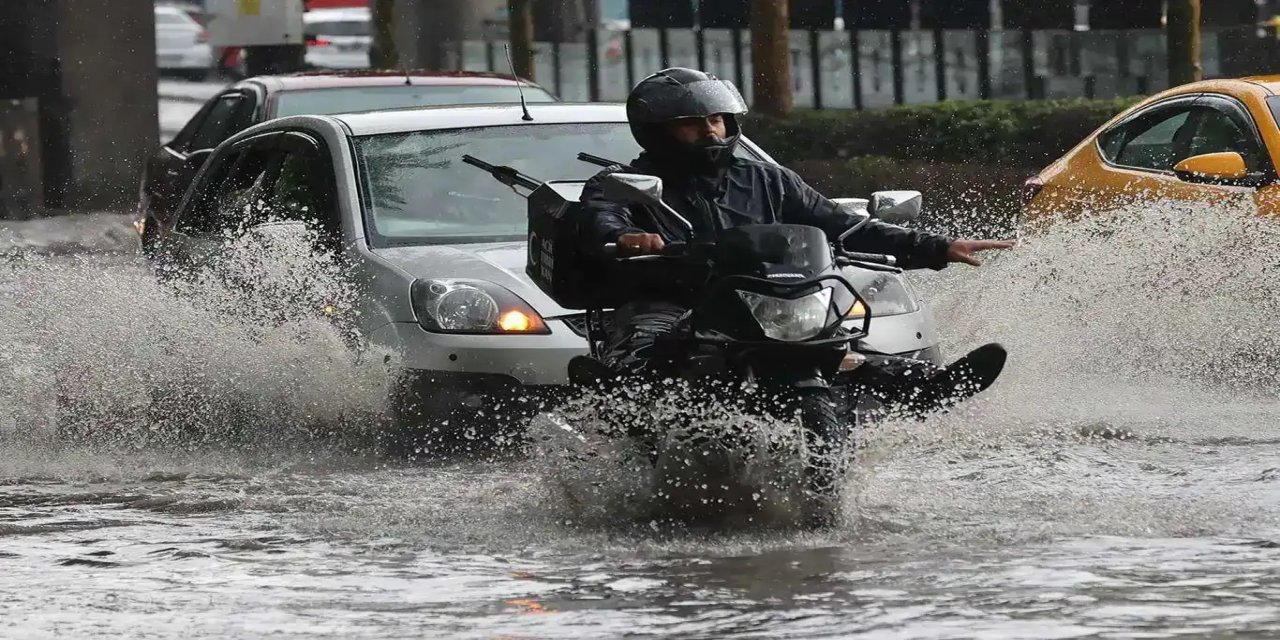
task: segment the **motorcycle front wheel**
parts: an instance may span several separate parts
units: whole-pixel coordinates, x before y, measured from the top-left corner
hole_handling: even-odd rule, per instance
[[[841,515],[843,482],[850,450],[850,425],[841,413],[833,391],[829,388],[799,388],[797,401],[805,442],[805,495],[804,516],[810,526],[823,527],[837,524]]]

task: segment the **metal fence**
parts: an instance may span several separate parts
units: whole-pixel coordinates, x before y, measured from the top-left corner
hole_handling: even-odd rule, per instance
[[[1100,98],[1151,93],[1168,87],[1164,30],[1089,31],[1047,30],[861,30],[857,31],[791,31],[792,75],[796,106],[823,109],[875,108],[899,104],[918,104],[950,99],[1086,97]],[[585,42],[539,42],[535,44],[535,80],[568,101],[620,101],[640,77],[666,66],[695,66],[735,82],[750,102],[752,69],[748,30],[635,29],[589,32]],[[451,67],[461,70],[508,72],[502,41],[464,41],[451,46]],[[1219,31],[1205,30],[1202,35],[1202,61],[1206,78],[1220,75]]]

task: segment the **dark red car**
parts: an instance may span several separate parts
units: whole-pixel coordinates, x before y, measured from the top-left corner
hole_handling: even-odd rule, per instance
[[[152,241],[172,223],[172,216],[193,178],[215,147],[231,136],[251,126],[275,118],[294,115],[321,115],[422,106],[519,102],[518,84],[511,76],[480,72],[407,72],[360,70],[345,72],[315,72],[247,78],[225,88],[207,102],[179,133],[148,159],[142,176],[137,221],[143,252],[150,251]],[[537,84],[521,81],[527,102],[556,102],[556,98]]]

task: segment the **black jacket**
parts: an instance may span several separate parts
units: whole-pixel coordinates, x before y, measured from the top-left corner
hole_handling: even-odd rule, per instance
[[[691,240],[686,230],[672,225],[642,207],[622,205],[605,199],[597,180],[608,173],[622,170],[661,177],[664,182],[663,200],[693,224],[697,241],[713,240],[720,230],[740,225],[768,223],[804,224],[819,227],[833,240],[855,223],[856,218],[840,210],[836,204],[809,186],[794,172],[782,166],[736,157],[719,178],[668,174],[655,165],[645,153],[627,167],[612,167],[604,170],[586,183],[581,198],[586,213],[582,230],[584,251],[599,256],[600,248],[626,233],[658,233],[667,242]],[[903,269],[923,268],[942,269],[947,265],[946,253],[951,240],[946,237],[910,230],[873,219],[845,241],[845,247],[852,251],[894,255]]]

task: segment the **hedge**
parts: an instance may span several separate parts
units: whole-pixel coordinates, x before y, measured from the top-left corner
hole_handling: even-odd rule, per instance
[[[878,189],[918,189],[925,195],[924,215],[914,226],[948,234],[997,237],[1015,232],[1022,183],[1027,177],[1051,163],[1117,113],[1138,101],[1136,97],[1112,100],[960,101],[862,111],[823,111],[799,110],[782,119],[751,116],[744,124],[745,132],[779,161],[797,171],[807,182],[830,197],[864,197]]]
[[[859,111],[839,110],[798,110],[783,119],[753,116],[744,123],[745,133],[787,166],[804,160],[843,159],[871,156],[926,163],[970,163],[1021,168],[1040,168],[1056,159],[1112,116],[1137,101],[1137,97],[1108,100],[1067,99],[1022,101],[950,101],[923,105]]]
[[[1031,170],[972,163],[919,163],[880,156],[866,156],[847,160],[833,159],[802,160],[789,164],[810,184],[829,197],[865,197],[878,190],[910,189],[919,190],[924,194],[923,218],[911,226],[953,235],[1004,236],[1012,233],[1020,205],[1021,185]]]

